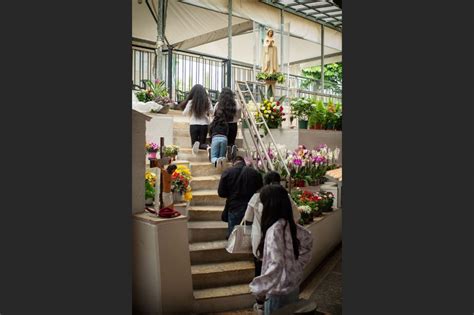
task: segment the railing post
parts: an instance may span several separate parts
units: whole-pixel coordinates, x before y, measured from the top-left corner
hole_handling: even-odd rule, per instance
[[[169,46],[168,49],[168,71],[167,75],[168,75],[167,79],[168,83],[168,92],[170,96],[171,99],[174,99],[173,86],[174,69],[173,64],[173,50],[171,46]]]

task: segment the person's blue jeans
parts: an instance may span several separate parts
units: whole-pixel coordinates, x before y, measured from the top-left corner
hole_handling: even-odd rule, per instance
[[[233,230],[235,225],[239,225],[241,222],[245,214],[245,210],[243,211],[229,211],[228,214],[228,236],[230,236],[230,235]]]
[[[213,137],[212,136],[211,149],[211,162],[214,163],[217,159],[221,157],[225,157],[227,148],[227,137],[223,135],[218,135]]]
[[[287,305],[298,302],[299,296],[299,288],[296,288],[295,290],[285,295],[267,295],[267,299],[264,304],[264,313],[265,315],[269,315],[273,312]]]

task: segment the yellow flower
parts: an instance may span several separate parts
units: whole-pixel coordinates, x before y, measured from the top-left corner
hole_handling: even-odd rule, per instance
[[[187,201],[191,201],[192,199],[192,193],[189,191],[185,193],[184,196],[184,200]]]

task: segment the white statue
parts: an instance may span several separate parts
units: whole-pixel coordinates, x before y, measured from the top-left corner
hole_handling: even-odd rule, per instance
[[[278,72],[278,68],[277,49],[274,38],[273,37],[274,33],[272,29],[269,29],[266,34],[266,36],[264,44],[264,49],[263,64],[262,71],[265,73],[273,73]]]

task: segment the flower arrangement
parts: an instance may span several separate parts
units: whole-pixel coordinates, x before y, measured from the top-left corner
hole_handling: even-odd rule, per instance
[[[184,200],[189,201],[192,199],[192,195],[191,188],[189,184],[192,177],[189,168],[183,165],[178,165],[177,168],[172,175],[171,188],[172,192],[181,193],[179,194],[184,194]]]
[[[280,84],[284,83],[285,79],[285,78],[284,74],[280,72],[270,73],[263,72],[259,72],[258,74],[257,72],[256,79],[259,81],[275,81]]]
[[[255,113],[256,122],[259,123],[265,120],[269,128],[278,128],[285,119],[286,121],[285,114],[283,111],[283,107],[280,103],[280,100],[276,101],[272,98],[268,99],[265,99],[262,104],[258,104],[260,111]]]
[[[322,212],[327,212],[332,211],[332,207],[334,199],[333,193],[327,192],[315,192],[305,191],[298,188],[291,192],[291,197],[298,206],[298,208],[301,214],[301,224],[306,224],[312,221],[313,217],[320,216]]]
[[[297,118],[304,121],[308,120],[309,115],[311,114],[313,101],[311,98],[307,98],[301,97],[303,98],[298,98],[291,100],[290,104],[291,108],[291,114]]]
[[[158,152],[159,148],[159,145],[155,144],[157,143],[149,142],[151,143],[146,143],[145,148],[146,152],[150,153],[154,153]]]
[[[152,200],[155,198],[155,190],[156,178],[156,174],[148,171],[148,172],[145,173],[145,199]]]
[[[311,184],[318,184],[324,181],[326,171],[337,168],[338,167],[336,163],[339,157],[340,152],[339,148],[332,150],[323,143],[312,150],[308,150],[304,145],[300,145],[295,151],[287,151],[286,160],[286,164],[291,176],[295,181],[295,186],[302,187]],[[284,172],[281,176],[287,176]]]
[[[177,155],[179,151],[179,147],[176,145],[169,145],[164,147],[164,155],[167,157],[173,157]]]

